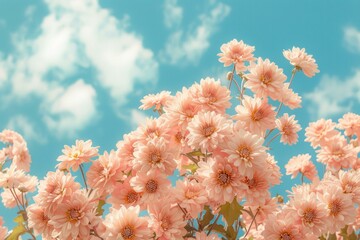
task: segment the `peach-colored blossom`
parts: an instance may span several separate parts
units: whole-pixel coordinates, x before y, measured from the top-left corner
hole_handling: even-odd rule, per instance
[[[138,141],[138,139],[134,132],[130,132],[132,133],[122,135],[124,140],[117,142],[116,146],[117,148],[116,152],[118,157],[123,164],[125,164],[126,168],[125,172],[128,172],[132,170],[133,166],[132,167],[133,163],[134,156],[133,154],[135,149],[135,145]]]
[[[300,125],[299,125],[297,120],[295,120],[295,115],[289,116],[286,112],[281,118],[277,119],[276,120],[276,126],[279,131],[281,135],[281,137],[280,142],[291,145],[297,143],[298,139],[298,134],[297,134],[301,129]]]
[[[327,167],[336,170],[343,168],[349,168],[357,162],[358,149],[353,147],[352,145],[347,143],[346,139],[342,136],[338,135],[339,136],[334,137],[318,150],[317,151],[317,155],[318,161],[327,165]]]
[[[348,194],[352,197],[352,201],[358,204],[360,204],[360,170],[352,170],[346,171],[340,170],[338,174],[339,180],[344,193]]]
[[[262,58],[257,58],[257,65],[250,65],[250,70],[249,68],[250,73],[245,75],[246,78],[245,87],[251,89],[251,91],[255,93],[257,97],[269,97],[274,100],[281,99],[281,91],[283,88],[283,84],[286,80],[286,76],[283,74],[283,70],[278,68],[275,64],[268,59],[263,60]]]
[[[262,168],[266,160],[267,156],[265,152],[266,149],[263,145],[264,139],[258,136],[242,130],[237,130],[233,134],[225,144],[223,151],[228,154],[227,158],[229,162],[233,164],[237,167],[240,174],[249,176],[251,177],[256,168]]]
[[[222,204],[226,202],[231,202],[236,194],[239,190],[240,180],[237,168],[233,164],[229,163],[223,158],[208,158],[206,162],[199,162],[199,168],[197,171],[204,187],[208,194],[208,198],[218,202]]]
[[[183,213],[177,205],[171,206],[164,201],[164,202],[159,201],[149,206],[148,210],[150,217],[149,226],[155,233],[158,240],[163,240],[182,239],[186,232],[185,228],[184,228],[186,224],[186,220],[184,220]]]
[[[174,159],[174,153],[169,145],[164,138],[160,137],[152,140],[146,143],[140,143],[136,144],[136,147],[134,152],[133,169],[145,174],[149,173],[151,171],[160,171],[168,175],[172,174],[176,167],[176,163]]]
[[[345,225],[353,223],[355,220],[356,213],[355,208],[350,195],[343,193],[342,188],[336,185],[330,185],[325,188],[323,193],[319,195],[319,199],[326,205],[327,217],[327,222],[328,230],[331,234],[335,232],[339,229],[342,229]]]
[[[310,180],[312,181],[316,178],[318,174],[315,166],[310,159],[312,157],[308,154],[301,154],[291,158],[285,166],[287,176],[288,175],[293,175],[291,176],[292,180],[294,178],[300,173],[302,174]]]
[[[225,113],[225,110],[231,106],[230,99],[230,91],[224,86],[222,86],[220,80],[216,80],[212,78],[207,77],[206,79],[201,79],[200,84],[197,83],[193,84],[189,90],[194,102],[198,104],[202,110],[209,111],[214,111],[217,113]]]
[[[0,141],[6,143],[12,144],[16,141],[20,142],[24,142],[24,140],[22,136],[18,133],[12,130],[6,129],[5,129],[1,132],[0,133]]]
[[[241,105],[238,105],[235,109],[237,113],[234,117],[234,119],[238,120],[244,123],[246,130],[254,134],[258,135],[263,136],[266,130],[275,128],[275,118],[276,114],[273,107],[269,104],[268,105],[267,99],[256,98],[258,97],[253,98],[245,95]]]
[[[169,133],[171,129],[168,125],[166,119],[163,115],[158,118],[147,118],[145,123],[139,126],[136,131],[135,134],[137,139],[141,142],[146,143],[151,140],[161,138],[163,138],[168,141],[170,140],[170,135]]]
[[[3,227],[4,223],[2,218],[0,215],[0,239],[5,239],[5,238],[7,234],[8,229],[4,226]]]
[[[129,208],[122,206],[118,209],[112,208],[110,212],[106,217],[104,223],[107,230],[106,235],[107,235],[106,239],[113,240],[123,239],[124,240],[129,240],[152,239],[153,233],[148,227],[148,219],[145,217],[139,217],[140,210],[139,206],[134,207],[130,206]]]
[[[117,182],[110,196],[107,200],[108,203],[112,204],[112,207],[118,209],[123,205],[127,207],[138,205],[141,198],[141,193],[136,192],[130,185],[129,180],[130,182],[130,178],[127,178],[123,183],[119,182]]]
[[[249,204],[253,205],[264,204],[267,198],[268,199],[270,195],[269,189],[270,187],[269,180],[269,176],[270,174],[269,169],[259,169],[254,171],[252,177],[244,176],[241,177],[241,189],[238,195],[237,196],[239,200],[246,198],[246,200]]]
[[[66,240],[79,239],[90,239],[90,231],[97,225],[100,220],[96,215],[96,206],[95,202],[90,198],[88,198],[86,193],[81,191],[77,191],[68,199],[60,204],[52,215],[49,215],[50,219],[49,224],[53,225],[54,229],[52,233],[52,237]]]
[[[241,72],[245,70],[246,70],[245,62],[253,61],[255,58],[253,57],[253,53],[255,49],[255,47],[247,45],[242,40],[240,41],[236,41],[238,40],[234,39],[229,42],[225,44],[222,44],[221,49],[220,47],[221,53],[218,54],[219,58],[219,61],[223,63],[225,67],[229,66],[233,64],[235,65],[236,72],[240,73]]]
[[[29,172],[30,169],[31,159],[30,155],[28,151],[27,145],[25,141],[21,142],[17,141],[14,141],[12,148],[12,160],[13,160],[12,164],[16,165],[17,168],[20,169],[24,170],[25,172]]]
[[[196,232],[195,234],[195,237],[193,238],[186,238],[190,240],[193,240],[191,239],[198,240],[221,240],[221,238],[215,234],[214,233],[209,235],[205,232],[204,231],[200,232]]]
[[[290,50],[284,50],[283,53],[284,57],[289,60],[291,65],[292,65],[298,70],[302,70],[306,76],[311,78],[312,77],[317,73],[319,72],[318,67],[314,58],[306,53],[304,48],[301,49],[297,47],[294,47]]]
[[[45,213],[43,208],[36,204],[32,204],[34,205],[30,205],[27,209],[28,223],[29,228],[33,228],[35,236],[40,235],[42,235],[42,238],[50,238],[52,232],[54,228],[53,225],[49,224],[49,220],[50,220],[49,216]]]
[[[77,170],[82,163],[89,162],[91,158],[96,157],[98,154],[98,147],[92,147],[92,141],[90,140],[85,141],[81,140],[76,140],[76,144],[71,146],[72,147],[65,145],[63,150],[62,151],[64,155],[59,156],[57,160],[57,161],[61,162],[56,166],[61,170],[65,169],[69,171],[71,167],[73,171],[77,171]]]
[[[185,180],[179,180],[176,182],[176,186],[173,194],[174,194],[176,201],[178,201],[181,207],[186,210],[189,215],[193,218],[197,218],[198,214],[202,211],[204,206],[207,202],[208,201],[206,192],[200,182],[186,178]]]
[[[339,134],[341,133],[336,130],[335,131],[336,124],[330,120],[321,119],[315,122],[311,122],[307,128],[305,130],[305,134],[306,138],[305,141],[310,142],[311,146],[314,148],[325,145],[330,139]]]
[[[282,240],[280,239],[287,240],[304,240],[304,234],[300,225],[296,223],[296,220],[291,212],[281,212],[276,214],[270,215],[265,223],[265,228],[261,235],[263,235],[265,239],[271,239]]]
[[[1,197],[3,205],[7,208],[14,208],[18,205],[17,204],[23,205],[25,204],[25,200],[23,197],[23,193],[21,192],[17,189],[6,189],[6,187],[2,193],[1,192]],[[16,196],[16,197],[19,201],[18,203],[14,197],[15,194]]]
[[[267,154],[266,163],[265,168],[269,170],[268,172],[270,173],[268,176],[269,183],[271,186],[280,184],[281,182],[281,178],[282,174],[281,173],[280,168],[277,163],[277,162],[274,158],[274,156],[273,156],[268,153]]]
[[[37,179],[35,176],[31,176],[27,174],[25,174],[24,170],[20,169],[17,169],[16,165],[12,164],[9,168],[7,168],[0,172],[0,187],[9,188],[16,188],[21,191],[24,192],[30,192],[34,191],[37,184]]]
[[[217,148],[219,144],[227,140],[232,131],[232,122],[224,116],[220,114],[213,112],[208,112],[204,111],[197,114],[191,121],[188,126],[189,135],[187,137],[189,145],[194,149],[199,149],[199,147],[204,154],[207,151],[211,151]]]
[[[299,93],[295,93],[289,86],[291,84],[285,82],[281,91],[281,99],[278,100],[284,104],[284,105],[289,107],[291,109],[301,108],[302,97],[297,94]]]
[[[248,207],[255,216],[256,213],[256,216],[255,220],[257,224],[261,224],[265,222],[268,216],[278,211],[278,207],[277,203],[278,199],[276,197],[272,198],[270,196],[266,198],[264,202],[257,204],[250,204],[247,202],[245,202],[244,206],[247,210]],[[246,213],[243,214],[244,222],[248,227],[253,219],[253,216],[250,216],[250,214]],[[252,227],[255,228],[254,224]]]
[[[98,189],[100,194],[104,193],[108,193],[112,191],[112,189],[116,182],[122,180],[123,176],[123,172],[127,166],[124,166],[113,150],[109,153],[105,151],[104,154],[99,157],[99,159],[95,160],[86,174],[88,183],[91,188]]]
[[[345,134],[346,136],[350,136],[357,135],[359,138],[360,136],[360,115],[352,113],[349,112],[349,113],[344,114],[342,118],[337,121],[339,121],[338,128],[343,129],[345,130]]]
[[[173,97],[172,97],[170,92],[168,91],[161,91],[160,93],[154,94],[145,95],[141,101],[142,104],[139,108],[139,109],[146,110],[154,107],[154,111],[162,112],[163,107],[166,107],[171,101]]]

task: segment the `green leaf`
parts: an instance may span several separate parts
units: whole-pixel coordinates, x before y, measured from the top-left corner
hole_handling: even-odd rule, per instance
[[[232,226],[234,222],[238,219],[242,212],[243,207],[240,205],[235,197],[233,201],[231,203],[227,202],[226,204],[222,205],[219,213],[223,215],[226,222],[228,226]]]
[[[198,168],[198,166],[194,163],[195,164],[191,164],[183,166],[184,170],[185,169],[191,170],[192,173],[195,173]]]
[[[329,235],[327,240],[337,240],[336,234],[331,234]]]
[[[25,211],[20,211],[18,216],[15,217],[14,220],[15,223],[18,223],[18,225],[14,227],[11,233],[6,239],[7,240],[18,240],[19,236],[20,236],[27,232],[27,231],[23,223],[24,223],[24,219],[23,212]]]
[[[209,224],[214,217],[214,215],[213,215],[211,210],[209,206],[205,206],[204,208],[206,211],[206,212],[204,216],[200,222],[200,223],[202,227],[203,228],[208,225],[209,225]]]
[[[193,156],[197,156],[195,157],[200,156],[204,156],[204,154],[199,150],[195,150],[195,151],[187,153],[187,155]]]
[[[212,228],[212,230],[217,232],[225,236],[227,236],[227,234],[224,228],[224,226],[219,224],[215,223]]]
[[[102,215],[104,211],[102,207],[104,206],[106,202],[104,201],[106,200],[100,200],[97,207],[96,211],[96,215],[98,216],[102,216]]]
[[[226,234],[229,240],[236,240],[237,235],[233,227],[232,226],[228,226],[226,232]]]

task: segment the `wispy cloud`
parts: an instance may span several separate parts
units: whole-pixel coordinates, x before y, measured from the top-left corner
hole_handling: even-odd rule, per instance
[[[136,129],[139,125],[144,124],[145,124],[147,116],[143,111],[140,111],[136,109],[132,109],[131,112],[131,125],[132,129]]]
[[[39,132],[36,128],[33,122],[28,118],[23,115],[16,115],[10,119],[6,126],[7,129],[10,129],[19,132],[24,137],[26,141],[35,141],[42,144],[46,142],[47,141]]]
[[[331,76],[325,75],[321,78],[320,82],[316,88],[312,92],[305,94],[305,99],[311,102],[308,106],[308,110],[313,118],[328,117],[340,115],[345,113],[349,111],[355,106],[360,104],[360,69],[357,69],[353,75],[347,78],[342,78]]]
[[[61,132],[65,135],[69,135],[88,126],[89,122],[86,117],[93,116],[96,111],[96,95],[93,85],[98,84],[108,91],[115,109],[126,104],[128,95],[133,91],[134,85],[140,82],[152,84],[157,80],[158,64],[154,59],[152,51],[144,47],[141,37],[132,32],[128,28],[129,24],[127,15],[122,21],[111,15],[109,11],[101,7],[97,0],[70,1],[56,0],[44,0],[49,9],[49,14],[45,16],[40,26],[40,33],[35,38],[28,27],[14,34],[13,42],[16,49],[14,53],[8,55],[0,66],[0,85],[5,75],[9,80],[10,94],[15,98],[24,98],[28,99],[34,96],[42,98],[44,102],[51,105],[42,108],[43,118],[48,127],[55,133]],[[98,83],[90,82],[86,76],[82,76],[84,69],[90,70],[86,73],[93,72]],[[27,12],[31,14],[34,10],[30,8]],[[79,77],[84,79],[74,83]],[[83,109],[84,103],[89,110]],[[54,96],[60,97],[54,101]],[[78,93],[83,94],[80,99]]]
[[[219,25],[223,20],[230,12],[230,7],[222,3],[212,3],[210,12],[203,13],[199,16],[195,25],[190,25],[190,27],[186,29],[176,29],[169,37],[164,50],[160,52],[160,56],[164,63],[174,64],[190,64],[197,63],[200,59],[203,54],[208,48],[210,45],[210,38],[216,31]]]
[[[164,1],[164,22],[165,26],[169,28],[178,27],[180,24],[182,20],[183,14],[183,9],[178,5],[177,0],[168,0]]]
[[[360,31],[354,27],[350,26],[344,29],[344,38],[346,45],[346,46],[351,52],[360,53]]]

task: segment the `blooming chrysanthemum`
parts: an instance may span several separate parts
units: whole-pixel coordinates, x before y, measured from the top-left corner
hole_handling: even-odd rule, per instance
[[[40,180],[38,190],[38,194],[34,198],[36,203],[44,209],[46,213],[51,214],[58,206],[58,205],[71,198],[71,197],[76,191],[80,189],[80,184],[74,181],[74,179],[70,174],[66,174],[62,171],[57,171],[55,172],[48,172],[44,180]]]
[[[158,138],[150,141],[145,144],[141,143],[137,144],[134,153],[134,162],[133,167],[136,171],[140,171],[142,173],[147,174],[151,171],[160,171],[168,175],[172,174],[176,167],[176,163],[174,159],[174,155],[169,145],[164,138]]]
[[[115,151],[111,151],[109,155],[106,151],[95,161],[93,163],[87,173],[87,180],[90,187],[100,190],[100,194],[107,192],[111,192],[112,189],[116,182],[117,181],[122,180],[123,176],[122,172],[126,169],[126,165],[121,162],[117,156]]]
[[[142,194],[141,203],[146,206],[150,204],[154,204],[160,198],[166,195],[171,184],[167,177],[164,173],[154,171],[148,174],[138,174],[130,180],[130,184],[136,192]]]
[[[66,240],[81,239],[90,239],[90,232],[98,223],[100,219],[96,215],[96,202],[86,196],[86,193],[81,191],[77,191],[68,199],[59,205],[55,212],[50,216],[49,224],[53,225],[54,229],[52,233],[52,237]]]
[[[24,194],[17,189],[6,189],[6,187],[2,193],[1,192],[1,197],[3,205],[7,208],[14,208],[18,205],[16,204],[24,205],[25,203],[25,199],[22,197],[23,195]],[[18,200],[17,201],[14,197],[15,194]]]
[[[208,198],[221,203],[225,203],[226,201],[231,202],[236,194],[239,190],[240,181],[237,168],[233,164],[229,163],[223,158],[210,158],[205,162],[199,162],[199,168],[197,171],[208,194]]]
[[[314,58],[306,53],[304,48],[301,49],[297,47],[293,47],[292,50],[284,50],[283,53],[284,57],[289,60],[291,65],[292,65],[298,70],[302,70],[306,76],[311,78],[312,77],[317,73],[319,72],[318,67]]]
[[[223,63],[225,67],[229,66],[233,64],[235,65],[236,72],[240,73],[241,72],[245,70],[246,70],[245,62],[253,61],[255,58],[253,57],[253,53],[255,49],[255,47],[247,45],[242,40],[240,41],[235,40],[237,39],[233,39],[233,40],[227,43],[222,45],[220,49],[221,51],[222,52],[217,55],[221,58],[219,58],[219,61]]]
[[[263,204],[265,203],[266,199],[268,199],[270,195],[269,190],[270,187],[269,182],[269,176],[270,174],[269,169],[258,169],[260,170],[255,170],[252,176],[253,177],[243,176],[241,178],[241,190],[237,197],[240,201],[245,197],[247,202],[252,205]]]
[[[177,181],[176,184],[176,189],[175,187],[174,194],[175,198],[179,203],[182,208],[186,210],[189,215],[193,218],[197,218],[198,214],[203,210],[204,204],[208,201],[206,192],[205,192],[203,187],[199,181],[186,179],[183,181]]]
[[[24,142],[24,140],[22,136],[18,133],[12,130],[6,129],[5,129],[1,132],[0,133],[0,140],[1,142],[13,144],[16,141],[20,142]]]
[[[147,118],[145,123],[139,126],[136,131],[135,135],[139,142],[147,143],[149,141],[154,139],[163,138],[168,141],[169,141],[171,137],[169,134],[170,130],[171,130],[167,123],[166,119],[165,119],[164,115],[163,115],[158,118]]]
[[[7,234],[7,230],[8,231],[6,227],[2,225],[4,224],[2,217],[0,215],[0,239],[5,239],[5,238]]]
[[[287,176],[288,175],[292,175],[291,177],[292,179],[296,177],[297,176],[299,172],[312,181],[316,178],[318,173],[317,172],[315,165],[311,162],[311,156],[308,154],[301,154],[291,158],[287,164],[285,166]]]
[[[62,151],[64,155],[59,156],[57,160],[57,161],[61,162],[56,166],[61,170],[65,169],[69,171],[71,167],[73,171],[77,171],[77,170],[82,163],[89,162],[91,158],[96,157],[98,154],[98,147],[92,147],[92,141],[90,140],[85,141],[81,140],[76,140],[76,144],[71,146],[72,147],[65,145],[63,150]]]
[[[30,168],[31,160],[30,154],[29,154],[26,142],[24,141],[22,142],[16,141],[13,143],[12,150],[12,156],[13,164],[15,164],[18,169],[21,169],[27,172],[29,172]]]
[[[50,217],[49,219],[49,217],[45,212],[43,208],[36,204],[32,204],[34,205],[30,205],[27,209],[28,223],[29,228],[33,228],[35,236],[40,235],[42,235],[42,238],[46,239],[50,239],[51,238],[51,234],[54,228],[53,225],[49,224]]]
[[[230,91],[224,86],[222,86],[220,80],[216,81],[215,79],[208,77],[204,79],[201,79],[200,84],[195,83],[189,90],[194,102],[198,104],[202,110],[210,111],[214,111],[217,113],[225,113],[225,110],[231,106],[230,99]]]
[[[318,161],[323,163],[327,165],[327,167],[333,169],[338,170],[341,168],[348,168],[352,166],[357,160],[358,150],[351,145],[347,143],[346,139],[342,136],[338,135],[339,136],[334,137],[318,150],[317,151],[317,155]]]
[[[278,68],[279,67],[268,59],[263,60],[262,58],[257,58],[257,65],[250,66],[250,73],[245,75],[247,80],[244,86],[250,89],[255,93],[257,97],[268,97],[268,96],[274,100],[277,100],[281,98],[281,91],[283,87],[283,83],[284,83],[287,77],[283,74],[283,70]]]
[[[172,99],[171,92],[167,91],[161,91],[160,93],[156,94],[151,94],[144,96],[142,100],[141,101],[142,105],[138,108],[141,109],[146,110],[154,107],[154,111],[157,111],[161,113],[164,106],[167,106]]]
[[[301,106],[302,98],[289,87],[289,83],[284,83],[283,87],[281,91],[281,99],[279,99],[283,104],[291,109],[300,108]]]
[[[338,175],[340,183],[344,193],[348,194],[352,197],[352,201],[358,204],[360,204],[360,170],[354,170],[346,171],[340,170]]]
[[[347,113],[343,115],[343,116],[339,121],[338,127],[345,130],[345,134],[346,136],[350,136],[357,135],[359,138],[360,136],[360,115],[352,113]]]
[[[281,139],[280,140],[282,143],[291,145],[297,143],[298,139],[298,134],[297,134],[301,129],[300,125],[299,125],[297,120],[295,120],[295,115],[289,116],[286,112],[281,118],[277,119],[276,120],[276,126],[279,131],[281,135]]]
[[[275,127],[275,118],[276,114],[273,107],[269,104],[268,105],[267,99],[256,98],[258,97],[253,98],[245,95],[241,105],[238,105],[235,109],[237,113],[234,117],[235,119],[240,121],[244,123],[246,130],[254,134],[262,136],[267,129],[271,129]]]
[[[255,204],[250,204],[247,202],[245,202],[244,207],[246,208],[250,208],[252,213],[255,215],[256,214],[255,220],[257,224],[261,224],[264,223],[269,215],[275,213],[278,209],[277,210],[278,206],[277,203],[278,199],[276,197],[272,198],[270,196],[265,199],[265,201],[259,204],[253,205]],[[248,227],[253,219],[253,216],[250,216],[250,214],[243,214],[244,222]],[[254,224],[253,227],[255,227]]]
[[[172,207],[168,204],[163,204],[167,201],[159,201],[149,206],[148,210],[150,217],[149,226],[155,233],[158,240],[184,239],[182,238],[186,233],[185,226],[187,222],[184,220],[183,213],[180,208],[180,207],[176,205]]]
[[[112,204],[112,207],[118,209],[122,205],[126,206],[127,207],[138,205],[141,198],[141,194],[137,192],[131,187],[129,182],[130,178],[128,178],[122,183],[120,182],[116,183],[116,184],[110,196],[107,201],[108,203]]]
[[[305,130],[305,134],[306,138],[305,141],[310,142],[311,146],[314,148],[325,145],[330,139],[339,134],[339,133],[336,129],[335,131],[336,124],[330,120],[321,119],[315,122],[311,122],[307,128]]]
[[[0,187],[5,188],[18,188],[21,184],[26,182],[26,181],[30,180],[31,177],[28,175],[26,175],[24,171],[20,169],[18,169],[15,167],[17,166],[12,164],[9,168],[7,168],[2,171],[0,171]]]
[[[223,149],[224,152],[228,154],[227,160],[238,168],[239,173],[243,175],[251,176],[256,168],[261,168],[264,166],[267,156],[265,151],[266,149],[263,145],[264,139],[258,136],[242,130],[238,130],[233,134],[229,140],[224,144],[226,145]]]
[[[132,170],[132,168],[134,156],[133,154],[135,149],[135,143],[138,142],[138,138],[135,136],[135,132],[132,132],[128,134],[124,134],[123,139],[122,141],[117,142],[116,146],[117,148],[116,152],[118,157],[122,163],[126,165],[126,170],[124,171],[128,172]]]
[[[321,201],[326,205],[328,225],[328,232],[333,233],[339,229],[342,229],[345,225],[353,223],[355,219],[356,213],[355,208],[350,195],[343,193],[342,188],[336,185],[330,185],[325,188],[323,193],[319,195]]]
[[[189,124],[188,127],[189,135],[187,136],[188,140],[188,144],[194,149],[200,148],[203,153],[207,151],[211,151],[219,147],[219,143],[226,141],[230,135],[232,131],[232,122],[222,115],[212,112],[203,111],[197,114]]]
[[[116,209],[112,208],[110,213],[106,217],[104,224],[106,225],[107,233],[106,231],[107,238],[105,239],[114,240],[122,239],[125,240],[129,240],[152,239],[153,233],[148,227],[148,223],[147,218],[143,217],[139,217],[140,210],[139,206],[126,208],[122,205],[120,209]]]
[[[268,153],[267,154],[266,163],[266,167],[264,168],[269,169],[269,176],[268,174],[269,183],[272,187],[272,185],[277,185],[281,183],[281,178],[282,174],[281,173],[280,168],[277,164],[277,162],[274,158],[274,156],[273,156]]]

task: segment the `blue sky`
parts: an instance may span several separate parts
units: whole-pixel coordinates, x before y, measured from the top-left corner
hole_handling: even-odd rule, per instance
[[[303,108],[295,111],[283,110],[296,115],[303,129],[312,121],[321,117],[336,119],[348,111],[360,113],[360,17],[358,13],[360,2],[353,0],[339,5],[334,1],[237,1],[160,1],[78,0],[10,1],[0,0],[0,129],[10,128],[20,132],[26,138],[33,162],[30,172],[41,178],[49,171],[55,170],[56,160],[64,145],[71,145],[78,139],[92,139],[95,145],[100,146],[100,152],[113,149],[122,136],[133,129],[151,112],[139,112],[140,99],[147,94],[167,90],[173,93],[207,76],[224,79],[227,71],[218,61],[217,54],[221,45],[235,38],[256,47],[255,55],[274,61],[289,76],[292,68],[282,55],[282,51],[293,46],[304,47],[318,62],[320,73],[310,80],[301,73],[297,74],[293,87],[303,98]],[[282,168],[289,158],[298,154],[308,152],[315,156],[307,143],[303,143],[304,129],[300,134],[300,143],[293,147],[274,144],[272,152]],[[0,207],[0,215],[4,216],[7,225],[11,226],[15,212]],[[283,179],[284,186],[274,188],[273,193],[282,193],[298,180],[290,181],[286,175]]]

